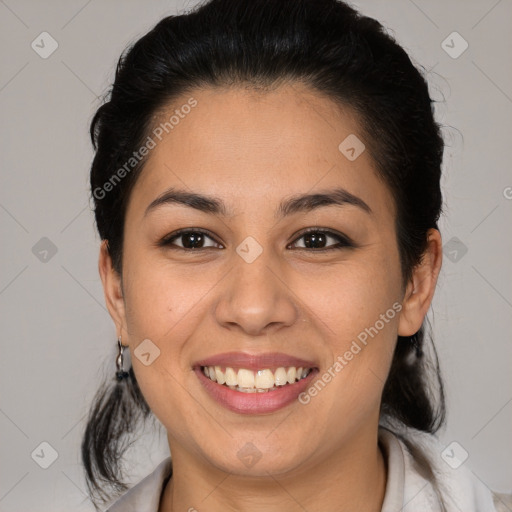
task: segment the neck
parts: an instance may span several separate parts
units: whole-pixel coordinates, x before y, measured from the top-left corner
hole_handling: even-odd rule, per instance
[[[316,465],[311,465],[287,474],[256,478],[231,474],[220,470],[176,449],[172,450],[173,458],[173,475],[164,491],[159,512],[196,511],[207,510],[211,512],[229,511],[260,512],[302,512],[306,510],[321,510],[325,512],[350,512],[361,509],[368,512],[380,512],[384,498],[387,477],[386,463],[377,442],[377,432],[370,441],[367,436],[358,438],[336,451]]]

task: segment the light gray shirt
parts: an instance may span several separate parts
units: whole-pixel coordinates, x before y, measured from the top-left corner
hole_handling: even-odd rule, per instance
[[[443,449],[433,436],[418,434],[414,441],[414,452],[419,449],[419,453],[411,453],[403,440],[384,427],[379,427],[379,442],[387,464],[387,479],[384,501],[380,512],[444,512],[441,503],[443,500],[446,512],[499,512],[507,509],[499,498],[494,498],[491,492],[464,464],[458,465],[460,461],[453,462],[441,456]],[[132,488],[109,508],[106,512],[158,512],[161,495],[171,472],[171,457],[160,463],[154,472]],[[425,455],[436,476],[435,483],[425,470],[425,464],[420,461],[422,452]]]

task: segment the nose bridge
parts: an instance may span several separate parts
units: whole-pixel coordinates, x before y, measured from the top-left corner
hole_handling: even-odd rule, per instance
[[[223,289],[215,311],[217,322],[226,327],[240,329],[252,335],[263,334],[269,330],[293,324],[298,316],[297,308],[291,292],[287,287],[271,252],[255,245],[252,240],[246,240],[238,246],[237,251],[233,254],[232,271]]]
[[[272,258],[268,251],[263,252],[252,261],[247,261],[242,257],[238,256],[234,258],[234,263],[233,290],[234,294],[239,296],[239,299],[256,307],[260,299],[265,299],[267,303],[273,300],[279,292],[277,288],[276,278],[271,269]]]

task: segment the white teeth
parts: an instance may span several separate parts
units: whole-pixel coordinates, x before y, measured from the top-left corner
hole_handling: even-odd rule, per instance
[[[224,384],[225,382],[225,377],[219,366],[216,366],[215,369],[216,381],[220,384]]]
[[[238,384],[237,375],[232,368],[228,367],[227,366],[225,373],[225,381],[226,385],[231,386],[237,386]]]
[[[246,369],[240,369],[238,372],[238,386],[242,388],[254,388],[255,386],[255,377],[254,372],[251,371]]]
[[[276,386],[282,386],[286,384],[287,384],[287,373],[285,368],[281,367],[275,371],[274,377]]]
[[[275,383],[274,380],[274,376],[269,368],[264,370],[258,370],[255,376],[254,387],[262,389],[269,389],[273,387]]]
[[[211,380],[217,383],[238,391],[248,393],[273,391],[278,387],[293,383],[308,376],[312,368],[294,367],[277,367],[273,373],[271,369],[265,369],[254,371],[247,369],[241,368],[237,371],[230,367],[226,367],[224,371],[221,366],[211,366],[202,368],[203,373]]]

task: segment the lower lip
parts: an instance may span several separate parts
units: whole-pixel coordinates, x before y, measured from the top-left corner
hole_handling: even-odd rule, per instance
[[[315,368],[310,372],[308,376],[292,384],[280,386],[275,390],[267,392],[246,393],[233,390],[226,386],[218,384],[205,376],[200,367],[194,369],[201,383],[212,398],[226,408],[234,412],[242,414],[260,414],[271,413],[285,407],[298,399],[298,397],[309,385],[311,381],[318,372]]]

